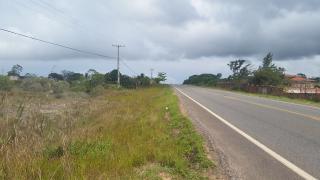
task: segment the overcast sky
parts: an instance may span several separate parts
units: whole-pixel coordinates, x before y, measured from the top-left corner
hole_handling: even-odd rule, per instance
[[[261,59],[269,52],[273,53],[277,64],[286,68],[288,74],[303,72],[310,76],[320,76],[320,0],[180,0],[90,0],[0,0],[0,27],[65,45],[110,56],[116,56],[116,49],[110,46],[115,43],[125,44],[127,46],[121,49],[121,56],[132,69],[122,66],[122,72],[132,75],[136,72],[149,74],[150,68],[154,68],[156,72],[161,71],[167,72],[170,83],[179,83],[190,75],[197,73],[223,73],[225,77],[230,73],[227,66],[228,61],[240,58],[248,59],[256,68],[261,63]],[[1,73],[7,72],[13,64],[20,64],[25,68],[25,72],[30,72],[45,75],[52,71],[59,72],[64,69],[82,72],[92,68],[104,73],[115,68],[116,64],[115,60],[85,55],[16,36],[0,31],[0,67]]]

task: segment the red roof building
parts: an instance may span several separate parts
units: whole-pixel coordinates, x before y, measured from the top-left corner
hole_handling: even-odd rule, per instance
[[[287,91],[293,93],[315,93],[313,92],[314,90],[316,94],[317,92],[317,88],[315,88],[315,81],[298,75],[286,75],[284,76],[288,79],[290,86]]]

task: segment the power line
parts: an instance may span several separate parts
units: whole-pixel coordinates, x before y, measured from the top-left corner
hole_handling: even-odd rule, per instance
[[[120,59],[120,63],[121,61],[123,65],[127,67],[127,69],[128,69],[134,74],[137,76],[139,76],[139,74],[134,71],[127,63],[126,64],[124,59]]]
[[[67,14],[62,10],[59,9],[52,5],[47,2],[41,0],[35,1],[37,0],[29,0],[31,3],[41,8],[42,9],[46,10],[45,13],[49,12],[53,15],[57,15],[64,18],[65,19],[69,19],[72,24],[75,25],[79,25],[78,21],[73,17]]]
[[[101,54],[87,51],[78,49],[64,45],[52,42],[45,40],[40,39],[35,37],[23,34],[12,31],[6,29],[0,28],[0,31],[3,31],[9,33],[26,38],[44,43],[63,48],[81,53],[90,55],[97,56],[110,59],[116,59],[118,60],[117,64],[118,74],[118,84],[120,84],[120,61],[121,61],[123,65],[127,67],[131,72],[137,76],[138,76],[138,73],[137,73],[127,64],[123,58],[120,59],[120,48],[126,46],[120,45],[113,45],[113,46],[118,48],[118,58]]]
[[[36,5],[38,8],[27,3],[26,5],[18,0],[12,0],[14,1],[23,7],[36,13],[40,13],[45,15],[45,16],[51,20],[56,22],[62,25],[69,26],[67,27],[73,30],[78,30],[79,30],[87,35],[93,30],[81,22],[80,21],[80,20],[73,16],[60,9],[44,0],[29,0],[32,4]],[[103,37],[106,35],[97,30],[95,33],[101,35],[98,37]],[[100,40],[95,37],[93,39]],[[46,11],[41,11],[41,9],[45,10]],[[77,26],[77,29],[73,28]],[[92,34],[93,33],[89,34],[92,35]]]
[[[71,47],[64,45],[52,42],[51,42],[37,38],[27,35],[26,35],[12,31],[6,29],[0,28],[0,31],[2,31],[13,34],[19,36],[23,37],[37,41],[48,44],[56,46],[67,49],[81,53],[85,54],[89,54],[90,55],[102,57],[110,59],[119,59],[118,64],[118,72],[120,72],[119,62],[120,62],[128,69],[134,74],[137,76],[140,75],[130,67],[125,61],[125,59],[121,58],[120,59],[120,54],[119,54],[118,58],[104,55],[92,52],[82,50]],[[125,46],[117,45],[112,45],[116,47],[120,46],[119,47],[124,47]]]
[[[2,31],[13,34],[19,36],[23,37],[37,41],[48,44],[56,46],[67,49],[78,52],[83,54],[94,55],[92,56],[97,56],[110,59],[115,59],[117,58],[113,57],[97,53],[87,51],[78,49],[64,45],[52,42],[51,42],[34,37],[27,35],[26,35],[12,31],[6,29],[0,28],[0,31]]]
[[[35,13],[39,13],[45,16],[49,19],[58,23],[69,26],[71,29],[71,25],[75,23],[71,22],[63,21],[59,21],[51,17],[55,16],[55,13],[54,13],[46,8],[46,11],[42,11],[38,9],[40,8],[38,7],[43,8],[45,7],[41,6],[37,3],[33,1],[29,1],[33,4],[37,6],[32,6],[32,5],[23,1],[15,0],[12,1],[14,2],[21,7],[22,7],[28,10],[29,11],[33,11]],[[65,16],[63,20],[67,19],[66,18]]]
[[[36,2],[40,2],[39,3],[44,5],[44,6],[48,7],[53,10],[55,10],[55,11],[60,13],[65,14],[65,12],[61,10],[49,3],[43,0],[39,0]],[[30,0],[32,1],[34,0]]]
[[[31,3],[35,5],[36,6],[33,6],[30,4],[29,3],[25,4],[25,2],[21,2],[18,0],[14,0],[12,1],[29,11],[31,11],[30,10],[36,13],[40,13],[47,17],[47,18],[60,24],[66,26],[68,26],[68,28],[75,30],[74,27],[77,26],[77,30],[79,30],[83,32],[84,33],[88,34],[89,29],[78,22],[78,21],[75,17],[71,16],[70,17],[63,11],[57,8],[56,8],[52,5],[47,5],[40,3],[40,1],[29,0]],[[51,8],[47,7],[49,6],[53,7]],[[102,33],[98,33],[101,35],[102,35]],[[85,30],[81,29],[84,28],[85,28]]]

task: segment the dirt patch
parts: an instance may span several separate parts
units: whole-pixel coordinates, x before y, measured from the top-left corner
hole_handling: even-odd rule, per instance
[[[171,180],[172,178],[169,174],[162,172],[159,174],[159,177],[163,180]]]

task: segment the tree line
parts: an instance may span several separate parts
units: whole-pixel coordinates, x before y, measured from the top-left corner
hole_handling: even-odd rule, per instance
[[[222,78],[222,73],[214,74],[207,74],[193,75],[183,82],[183,84],[199,85],[210,86],[215,86],[219,83],[231,83],[235,88],[239,88],[244,85],[270,86],[285,86],[289,84],[288,80],[285,76],[285,68],[276,66],[273,62],[273,53],[268,53],[263,59],[261,65],[257,69],[253,70],[251,65],[248,60],[240,59],[229,62],[228,65],[229,69],[232,71],[232,75],[226,78]],[[312,78],[318,83],[320,83],[320,77],[315,77],[317,78]],[[296,75],[306,78],[306,75],[302,73],[299,73]]]
[[[97,71],[93,69],[89,69],[86,73],[79,73],[71,71],[64,70],[60,73],[52,72],[46,77],[40,77],[34,74],[27,73],[22,76],[23,68],[21,65],[14,65],[11,69],[6,76],[0,74],[0,90],[7,90],[11,89],[14,85],[26,87],[25,89],[49,89],[43,87],[49,86],[53,86],[57,84],[68,86],[71,90],[76,91],[83,91],[88,92],[92,91],[97,87],[115,86],[117,83],[118,71],[116,69],[104,74]],[[130,88],[147,87],[153,85],[160,84],[166,81],[166,73],[162,72],[159,72],[157,77],[151,79],[143,74],[133,77],[120,73],[121,87],[126,88]],[[16,78],[16,81],[12,81],[12,78]]]

